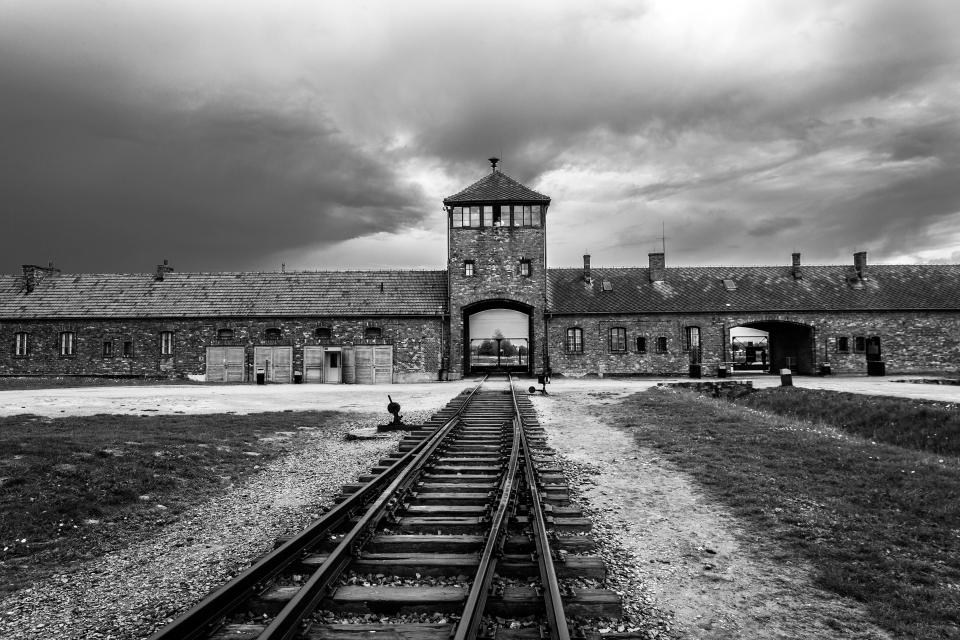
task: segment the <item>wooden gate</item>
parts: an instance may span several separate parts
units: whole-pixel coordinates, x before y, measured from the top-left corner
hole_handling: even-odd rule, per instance
[[[354,348],[355,356],[355,375],[357,384],[392,384],[393,354],[393,345],[359,345]]]
[[[325,347],[321,346],[304,346],[304,365],[305,375],[304,380],[308,383],[318,383],[323,381],[323,372]]]
[[[216,382],[241,382],[245,381],[244,370],[244,347],[230,347],[219,346],[215,347],[207,347],[206,354],[206,380]]]
[[[287,383],[292,382],[292,346],[255,346],[254,351],[254,367],[255,373],[262,368],[265,373],[266,382]]]

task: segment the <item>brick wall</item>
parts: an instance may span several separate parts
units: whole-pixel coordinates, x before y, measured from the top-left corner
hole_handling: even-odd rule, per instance
[[[205,374],[206,346],[245,346],[245,379],[253,380],[253,346],[293,346],[293,371],[303,371],[303,347],[309,345],[363,343],[366,327],[381,327],[383,340],[394,345],[394,382],[407,382],[437,380],[440,365],[443,325],[441,318],[329,318],[251,319],[194,319],[170,321],[156,320],[113,320],[70,322],[53,321],[11,322],[0,324],[0,344],[4,345],[0,359],[0,375],[131,375],[153,377],[182,377]],[[75,332],[74,356],[59,356],[59,334],[64,331]],[[15,333],[20,331],[29,333],[29,354],[25,357],[15,356]],[[172,356],[160,356],[160,335],[161,331],[173,331],[174,347]],[[314,332],[318,326],[330,327],[330,340],[319,340]],[[218,341],[217,332],[221,329],[233,329],[233,339],[227,342]],[[266,340],[265,333],[268,328],[280,329],[280,340]],[[103,341],[113,341],[113,355],[105,358],[103,351]],[[122,348],[125,341],[133,342],[133,355],[124,358]]]
[[[717,315],[713,314],[665,315],[555,315],[549,321],[547,336],[551,367],[554,374],[573,376],[596,375],[688,375],[691,353],[685,349],[685,327],[692,326],[700,327],[704,375],[716,375],[719,364],[730,359],[729,334],[731,328],[751,323],[772,322],[795,323],[812,327],[809,344],[803,346],[811,364],[811,372],[817,372],[821,364],[829,362],[834,373],[867,373],[866,354],[854,352],[856,336],[878,336],[881,341],[882,357],[888,373],[953,372],[960,370],[960,314],[927,312],[878,312],[874,313]],[[627,351],[612,354],[608,347],[608,332],[611,327],[625,327],[627,335]],[[566,329],[578,326],[583,332],[583,353],[568,353],[565,348]],[[637,353],[635,340],[639,335],[646,338],[647,353]],[[848,337],[849,353],[839,353],[837,337]],[[667,337],[667,352],[657,353],[656,339],[661,336]]]

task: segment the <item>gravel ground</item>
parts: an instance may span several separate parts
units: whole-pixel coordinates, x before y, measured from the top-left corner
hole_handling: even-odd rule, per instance
[[[318,515],[320,507],[330,504],[342,485],[353,481],[383,455],[396,449],[401,432],[392,432],[385,439],[344,441],[346,431],[377,425],[385,420],[380,416],[302,430],[304,443],[295,453],[268,464],[259,474],[227,490],[225,495],[191,510],[147,539],[87,563],[69,574],[58,575],[15,593],[0,602],[0,636],[6,640],[75,639],[118,640],[144,638],[271,549],[277,537],[299,530]],[[414,425],[428,418],[434,410],[404,411],[405,421]]]

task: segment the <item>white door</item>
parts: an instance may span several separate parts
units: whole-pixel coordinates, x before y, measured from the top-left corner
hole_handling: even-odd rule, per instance
[[[342,377],[342,354],[340,350],[330,348],[325,351],[324,356],[324,375],[323,382],[330,384],[337,384],[341,383]]]

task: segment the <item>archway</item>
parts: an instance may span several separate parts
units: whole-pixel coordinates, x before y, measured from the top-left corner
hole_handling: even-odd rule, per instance
[[[531,308],[521,303],[505,300],[491,300],[464,307],[463,312],[464,350],[464,370],[466,374],[472,373],[498,371],[531,372],[532,339],[533,332]]]
[[[775,373],[784,368],[789,368],[793,372],[800,375],[813,375],[815,371],[814,331],[812,326],[788,321],[764,320],[744,323],[731,329],[731,350],[735,368],[758,369]],[[742,356],[743,361],[750,361],[750,366],[737,367],[737,358]],[[749,353],[747,342],[752,342],[752,348]],[[745,336],[753,336],[754,340],[744,339]],[[766,333],[766,341],[760,338]]]

